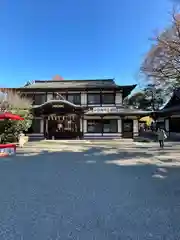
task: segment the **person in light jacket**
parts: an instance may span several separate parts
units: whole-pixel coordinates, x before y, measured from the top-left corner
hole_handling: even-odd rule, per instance
[[[23,148],[21,147],[23,147],[25,143],[25,139],[24,138],[25,135],[22,131],[19,135],[19,147]]]
[[[160,148],[164,148],[164,141],[167,137],[167,136],[163,128],[159,127],[157,131],[157,135],[160,146]]]

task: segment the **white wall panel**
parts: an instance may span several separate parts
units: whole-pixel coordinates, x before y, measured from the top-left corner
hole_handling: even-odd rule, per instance
[[[118,133],[122,134],[122,120],[120,119],[118,119]]]
[[[48,93],[47,96],[47,101],[49,101],[53,99],[53,94],[52,93]]]
[[[116,105],[121,105],[122,103],[122,93],[120,92],[116,92],[115,101]]]
[[[138,136],[139,134],[139,127],[138,120],[135,120],[134,118],[133,123],[133,134],[134,136]]]
[[[44,120],[42,120],[44,119],[40,120],[40,133],[43,133],[44,131]]]
[[[83,132],[86,133],[87,131],[87,120],[84,119],[83,122],[84,120],[83,129],[84,127]]]

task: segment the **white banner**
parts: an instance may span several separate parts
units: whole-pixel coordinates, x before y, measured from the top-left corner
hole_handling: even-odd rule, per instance
[[[93,109],[88,111],[87,113],[118,113],[122,111],[122,109],[121,108],[113,107],[94,107]]]

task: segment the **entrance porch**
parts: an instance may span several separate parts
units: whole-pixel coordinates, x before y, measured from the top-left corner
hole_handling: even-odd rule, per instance
[[[40,133],[42,138],[49,139],[91,139],[114,138],[133,138],[139,136],[139,128],[138,119],[147,114],[147,112],[143,111],[127,109],[123,107],[119,107],[106,108],[91,108],[79,106],[64,100],[52,100],[39,106],[33,107],[33,114],[35,118],[34,121],[39,121],[40,125]],[[102,111],[97,111],[100,109]]]
[[[51,115],[45,118],[44,120],[45,124],[45,128],[43,132],[46,139],[74,139],[81,138],[82,136],[82,134],[80,130],[80,115],[76,114],[65,114],[67,115],[55,116],[56,115]]]
[[[81,138],[83,134],[82,133],[80,126],[80,120],[83,112],[81,107],[75,105],[65,100],[51,100],[41,105],[33,107],[33,111],[32,111],[35,118],[36,120],[37,118],[41,119],[40,121],[40,131],[44,138],[47,139],[72,139]]]

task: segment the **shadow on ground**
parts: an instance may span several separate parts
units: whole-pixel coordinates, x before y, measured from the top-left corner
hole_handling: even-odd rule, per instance
[[[180,195],[180,167],[160,167],[154,162],[153,164],[154,153],[145,148],[141,153],[138,148],[134,148],[121,150],[116,147],[90,147],[73,148],[72,144],[72,149],[60,151],[50,150],[39,150],[39,152],[27,151],[19,152],[16,157],[1,159],[0,164],[0,213],[1,211],[0,219],[1,239],[32,239],[37,240],[41,239],[45,240],[74,239],[90,240],[95,239],[101,240],[131,239],[135,240],[158,239],[166,239],[170,240],[178,239],[180,229],[179,225],[180,207],[179,209]]]

